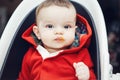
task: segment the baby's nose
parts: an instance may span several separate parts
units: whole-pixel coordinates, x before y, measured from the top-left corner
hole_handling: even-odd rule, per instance
[[[56,31],[55,34],[58,35],[63,35],[63,32],[59,31]]]
[[[59,35],[63,35],[64,31],[62,30],[64,29],[58,28],[55,30],[55,34]]]

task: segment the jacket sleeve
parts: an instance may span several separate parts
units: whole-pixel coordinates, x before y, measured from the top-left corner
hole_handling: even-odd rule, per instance
[[[33,52],[31,48],[25,53],[22,63],[22,67],[17,80],[31,80],[30,71],[31,70],[30,67],[30,60],[32,53]]]
[[[88,80],[96,80],[96,78],[93,67],[94,67],[92,60],[90,56],[90,52],[89,54],[88,49],[85,49],[84,54],[85,54],[84,57],[83,62],[89,67],[90,73],[90,79]]]

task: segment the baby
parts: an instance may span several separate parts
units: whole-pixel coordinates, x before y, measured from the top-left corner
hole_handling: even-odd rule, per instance
[[[46,0],[38,6],[36,10],[36,24],[31,25],[27,30],[23,33],[22,38],[29,42],[32,45],[26,53],[23,60],[22,64],[22,68],[18,78],[18,80],[96,80],[96,78],[93,69],[93,64],[91,59],[87,48],[90,38],[92,34],[90,27],[86,20],[81,16],[76,14],[76,11],[72,3],[68,0]],[[82,32],[81,27],[85,27],[84,30],[87,31],[83,34],[80,33]],[[78,25],[75,24],[79,23],[78,24]]]

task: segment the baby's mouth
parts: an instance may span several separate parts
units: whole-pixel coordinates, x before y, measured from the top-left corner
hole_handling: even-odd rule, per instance
[[[60,41],[61,42],[65,41],[64,37],[58,37],[54,39],[56,40],[54,41]]]

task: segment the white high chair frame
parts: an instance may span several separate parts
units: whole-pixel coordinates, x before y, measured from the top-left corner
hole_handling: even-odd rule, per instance
[[[104,19],[101,8],[100,7],[97,1],[98,0],[70,0],[76,2],[83,6],[85,8],[86,8],[89,13],[93,19],[93,21],[96,27],[96,31],[98,35],[98,40],[100,52],[100,59],[101,75],[101,80],[109,80],[110,78],[110,69],[109,65],[110,67],[109,59],[108,46],[107,41],[106,28]],[[22,22],[26,16],[27,15],[28,15],[31,10],[32,10],[44,0],[23,0],[19,6],[17,8],[11,17],[8,23],[7,24],[5,29],[2,35],[0,42],[0,71],[1,71],[5,58],[6,55],[8,50],[9,50],[9,46],[11,45],[12,40],[14,37],[14,35],[17,29],[17,25],[18,27],[21,22],[22,24]]]

